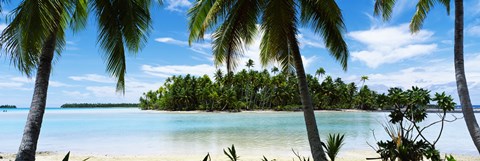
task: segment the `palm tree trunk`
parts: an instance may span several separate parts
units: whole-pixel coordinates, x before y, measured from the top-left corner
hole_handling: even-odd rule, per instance
[[[467,127],[478,152],[480,153],[480,129],[475,117],[470,99],[469,94],[464,67],[463,45],[464,35],[463,37],[464,27],[464,13],[463,0],[455,0],[455,21],[454,56],[455,73],[458,93],[463,113]]]
[[[52,34],[49,38],[45,43],[43,47],[38,66],[35,83],[34,91],[30,109],[28,116],[19,150],[16,157],[16,161],[35,161],[35,154],[38,140],[45,110],[49,80],[50,75],[51,71],[51,67],[55,49],[56,39],[56,34]]]
[[[306,125],[307,133],[310,146],[312,155],[314,161],[327,161],[324,150],[323,150],[317,126],[312,102],[311,97],[309,93],[308,86],[304,69],[302,60],[299,49],[297,45],[291,45],[294,52],[293,57],[295,63],[295,67],[298,80],[299,88],[301,99],[303,106],[304,117]]]

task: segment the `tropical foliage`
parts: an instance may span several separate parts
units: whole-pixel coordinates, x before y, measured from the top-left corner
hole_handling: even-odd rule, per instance
[[[157,90],[146,92],[140,99],[140,108],[147,110],[170,110],[174,111],[185,110],[225,111],[255,110],[301,110],[301,103],[297,86],[298,79],[293,73],[285,71],[277,73],[274,66],[271,75],[266,69],[262,71],[250,70],[245,69],[238,72],[225,75],[220,69],[215,73],[213,79],[206,75],[199,77],[189,75],[181,76],[174,76],[167,78],[164,85]],[[380,94],[371,90],[366,85],[360,88],[353,82],[347,84],[340,78],[333,79],[331,76],[327,76],[321,82],[318,78],[308,74],[307,79],[311,96],[312,96],[315,109],[356,109],[372,110],[380,108],[383,109],[387,108],[385,101],[385,94]]]
[[[344,134],[329,134],[327,140],[326,144],[323,144],[324,147],[327,155],[330,159],[330,161],[335,161],[335,159],[339,152],[341,148],[344,144]]]
[[[235,147],[233,144],[232,147],[227,147],[228,151],[227,152],[224,148],[223,151],[225,156],[226,155],[229,159],[229,161],[235,161],[239,160],[239,156],[236,153]],[[292,149],[292,151],[294,154],[298,159],[298,161],[310,161],[310,158],[306,157],[300,156],[300,154]],[[210,161],[212,160],[210,154],[211,153],[207,153],[207,154],[202,161]],[[261,159],[261,161],[276,161],[276,159],[270,160],[266,157],[264,155]],[[295,158],[293,158],[293,161],[295,161]]]
[[[393,161],[398,160],[407,161],[419,161],[425,158],[435,161],[440,161],[440,153],[435,147],[441,136],[443,131],[444,123],[456,120],[446,120],[446,113],[453,110],[455,106],[452,98],[444,93],[436,93],[433,98],[429,95],[430,91],[416,87],[411,87],[413,88],[405,91],[399,88],[391,88],[388,92],[387,98],[389,103],[394,109],[389,116],[389,122],[383,127],[392,140],[380,141],[376,143],[378,147],[376,151],[381,157],[385,161],[389,160]],[[428,124],[422,123],[427,117],[427,114],[426,110],[430,101],[436,101],[438,110],[443,112],[439,114],[440,120]],[[440,131],[436,137],[428,139],[424,134],[426,129],[436,124],[441,124]]]
[[[472,103],[470,98],[466,75],[465,73],[464,56],[464,7],[463,0],[454,0],[455,13],[454,30],[454,63],[456,83],[460,103],[467,127],[471,137],[479,153],[480,153],[480,128],[474,114]],[[451,0],[418,0],[416,7],[416,11],[411,20],[410,29],[413,33],[420,30],[429,11],[434,8],[435,5],[440,5],[445,7],[448,14],[450,13],[450,6]],[[394,0],[375,0],[374,14],[382,16],[384,20],[390,20],[396,1]]]

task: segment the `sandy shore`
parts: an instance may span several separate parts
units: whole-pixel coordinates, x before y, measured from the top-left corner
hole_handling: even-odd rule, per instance
[[[141,156],[129,155],[96,155],[78,154],[72,153],[70,156],[70,161],[82,161],[88,158],[88,161],[198,161],[202,160],[204,156],[193,156],[187,154],[183,156],[166,156],[168,155],[160,156],[150,155],[146,156],[142,155]],[[376,153],[372,151],[349,151],[347,152],[341,152],[336,160],[341,161],[365,161],[366,158],[379,157]],[[54,152],[41,152],[37,154],[37,161],[61,161],[66,153]],[[452,154],[459,161],[480,161],[480,156],[474,156],[458,155]],[[240,160],[249,161],[260,161],[262,158],[262,156],[248,156],[240,154]],[[281,157],[267,156],[267,158],[271,160],[275,159],[278,161],[290,161],[294,158],[293,154],[289,158],[282,154]],[[1,158],[0,161],[7,161],[14,160],[15,154],[8,154],[0,153]],[[229,160],[226,156],[222,154],[216,154],[211,157],[213,161],[220,160]]]

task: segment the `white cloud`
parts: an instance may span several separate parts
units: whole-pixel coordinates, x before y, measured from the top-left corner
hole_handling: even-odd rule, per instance
[[[308,47],[319,48],[325,48],[323,41],[319,40],[315,38],[313,38],[304,34],[298,34],[297,37],[299,42],[300,48]]]
[[[0,87],[3,88],[19,88],[23,86],[24,85],[23,83],[13,82],[0,82]]]
[[[351,54],[354,61],[361,61],[371,68],[375,68],[381,65],[394,63],[411,58],[430,54],[437,50],[437,44],[433,43],[426,43],[433,37],[433,32],[426,30],[422,30],[412,35],[409,30],[408,24],[403,24],[399,26],[387,27],[380,27],[362,31],[355,31],[348,33],[348,36],[354,40],[366,46],[367,47],[352,52]]]
[[[36,80],[32,78],[22,77],[13,77],[9,79],[15,82],[28,83],[32,83]]]
[[[437,63],[425,63],[429,65],[410,67],[399,71],[387,73],[377,73],[367,74],[369,80],[365,83],[375,89],[386,93],[386,87],[401,87],[405,89],[410,88],[413,86],[417,86],[431,90],[432,92],[442,92],[444,91],[448,94],[452,95],[458,103],[458,97],[456,89],[455,76],[453,60],[435,60]],[[470,54],[465,57],[465,66],[466,74],[471,94],[472,100],[476,100],[480,99],[480,94],[476,91],[480,91],[480,69],[477,64],[480,62],[480,53],[478,54]],[[351,76],[345,79],[348,81],[359,82],[361,76]]]
[[[84,101],[91,102],[100,102],[98,101],[105,102],[138,102],[139,97],[145,92],[158,89],[164,82],[146,82],[142,81],[132,78],[126,78],[125,86],[125,95],[116,92],[116,86],[88,86],[84,88],[88,93],[74,92],[69,93],[71,94],[84,95],[86,96]],[[90,96],[94,96],[97,100],[92,100]]]
[[[210,42],[194,43],[190,44],[192,45],[190,47],[188,41],[184,41],[175,39],[170,37],[159,37],[161,38],[156,38],[155,41],[162,43],[175,45],[183,47],[187,47],[194,52],[202,54],[207,60],[213,60],[211,54],[211,52],[212,46]]]
[[[167,7],[166,9],[170,11],[181,12],[185,11],[187,7],[188,8],[193,4],[188,0],[166,0]]]
[[[6,76],[5,78],[1,79],[0,80],[0,87],[3,88],[7,89],[26,90],[33,90],[34,86],[35,80],[34,78],[20,77],[17,76],[13,77]],[[58,81],[49,80],[49,86],[52,87],[70,87],[72,86]]]
[[[77,45],[77,43],[73,41],[66,41],[66,44],[69,45]]]
[[[0,31],[3,31],[8,25],[4,23],[1,23],[0,26]]]
[[[86,90],[92,93],[94,96],[103,99],[101,98],[116,96],[119,94],[117,93],[116,92],[116,88],[113,86],[89,86],[85,88],[87,89]]]
[[[113,83],[117,82],[113,79],[102,75],[94,74],[87,74],[83,76],[70,76],[69,78],[76,81],[89,81],[103,83]]]
[[[57,81],[49,81],[49,86],[54,87],[71,87],[71,85],[67,84]]]
[[[471,14],[466,14],[467,16],[470,15],[475,16],[480,13],[480,10],[477,9],[480,8],[480,0],[475,0],[477,1],[468,1],[464,2],[465,4],[465,11],[466,13],[470,13]]]
[[[79,99],[82,99],[87,97],[91,95],[88,93],[84,93],[77,91],[63,91],[61,92],[71,97]]]
[[[19,83],[22,83],[22,87],[23,85],[24,84],[33,84],[35,83],[35,79],[31,78],[23,77],[13,77],[9,79],[11,80],[11,81]],[[67,84],[57,81],[50,80],[48,83],[49,86],[52,87],[71,87],[71,85]]]
[[[471,26],[466,29],[466,32],[467,36],[480,36],[480,25],[473,25],[475,26]]]
[[[165,77],[163,78],[169,77],[175,75],[184,75],[189,74],[199,76],[206,74],[208,75],[213,74],[216,69],[213,65],[204,64],[201,64],[197,65],[170,65],[160,66],[142,65],[141,70],[147,74],[160,77]]]
[[[170,37],[163,37],[159,38],[156,38],[155,41],[163,43],[172,44],[182,46],[187,46],[188,44],[188,42],[184,41],[177,40]]]

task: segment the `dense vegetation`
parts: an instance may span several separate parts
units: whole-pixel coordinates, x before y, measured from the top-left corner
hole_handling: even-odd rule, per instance
[[[426,158],[433,161],[440,161],[441,159],[439,150],[435,148],[442,134],[445,123],[454,121],[457,119],[453,114],[454,120],[446,120],[446,112],[454,110],[455,104],[452,97],[444,93],[435,93],[434,97],[430,97],[430,91],[416,87],[411,87],[413,88],[404,91],[399,88],[391,88],[388,92],[387,98],[389,103],[394,107],[389,116],[389,121],[383,126],[385,131],[390,136],[390,140],[381,141],[377,142],[377,147],[376,152],[380,155],[382,160],[389,160],[393,161],[398,160],[407,161],[420,161]],[[426,110],[431,101],[435,101],[437,103],[436,107],[443,112],[438,114],[440,120],[432,122],[428,124],[422,123],[427,117]],[[425,134],[427,129],[436,124],[440,124],[440,130],[435,138],[428,138]],[[445,156],[450,160],[454,160],[453,156]]]
[[[14,105],[0,105],[0,108],[16,108],[16,106]]]
[[[139,104],[131,103],[68,103],[61,105],[61,108],[84,108],[99,107],[103,108],[112,107],[139,107]]]
[[[279,72],[278,68],[274,67],[271,71],[272,75],[268,70],[258,71],[249,69],[245,69],[235,73],[224,74],[221,70],[216,71],[213,81],[208,75],[197,77],[189,75],[181,76],[174,76],[167,78],[163,86],[154,91],[149,91],[140,98],[140,106],[142,109],[165,110],[173,110],[171,111],[183,110],[231,111],[248,110],[301,110],[301,101],[299,97],[299,90],[297,86],[297,79],[293,73],[285,71]],[[340,78],[333,79],[331,76],[324,76],[325,72],[321,67],[314,77],[308,73],[307,80],[315,109],[358,109],[371,110],[380,108],[384,110],[386,106],[385,101],[386,95],[370,90],[368,86],[362,84],[359,88],[355,82],[346,83]],[[368,77],[363,77],[359,82],[368,80]],[[253,67],[247,63],[247,67]]]

